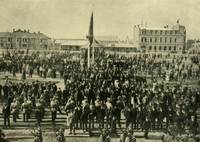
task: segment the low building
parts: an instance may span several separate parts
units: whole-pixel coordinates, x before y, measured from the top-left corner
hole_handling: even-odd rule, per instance
[[[164,26],[164,28],[150,28],[143,25],[140,25],[134,26],[134,43],[135,47],[137,47],[141,50],[147,52],[182,52],[185,50],[186,46],[186,28],[182,25],[179,24],[179,21],[177,21],[177,24],[171,27],[167,26]]]
[[[56,48],[60,50],[71,51],[80,51],[80,48],[88,43],[89,42],[85,39],[55,39],[54,41]]]
[[[51,38],[50,38],[44,34],[39,32],[34,32],[32,33],[28,31],[30,30],[23,30],[19,29],[17,30],[13,29],[13,32],[0,32],[0,48],[9,49],[25,49],[23,48],[30,49],[49,49],[52,45]]]
[[[195,42],[195,40],[193,39],[188,39],[187,42],[187,49],[190,50],[188,49],[192,48],[192,46]]]
[[[94,46],[95,50],[97,50],[101,49],[108,53],[110,53],[135,52],[136,50],[136,48],[134,48],[132,43],[128,41],[120,41],[120,39],[116,36],[96,36],[92,46]],[[57,49],[62,50],[74,52],[77,52],[84,48],[85,49],[87,49],[89,45],[89,43],[87,39],[55,39],[54,42]]]
[[[200,54],[200,40],[194,40],[194,44],[193,42],[190,49],[189,48],[189,53],[196,54]]]

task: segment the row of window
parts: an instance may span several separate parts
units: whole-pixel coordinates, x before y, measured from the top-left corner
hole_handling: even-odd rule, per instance
[[[179,33],[177,32],[179,31],[173,30],[163,30],[165,31],[161,30],[147,30],[143,29],[142,32],[143,35],[147,34],[154,35],[171,35]]]
[[[176,51],[177,49],[177,47],[175,46],[162,46],[164,47],[160,46],[149,46],[147,49],[147,50],[152,51],[158,51],[156,50],[160,51],[164,50],[165,51]],[[143,48],[146,48],[146,46],[143,46]]]
[[[29,42],[31,40],[28,38],[17,38],[17,42]],[[13,40],[13,39],[9,37],[7,40],[8,42],[12,42]],[[40,42],[43,43],[41,42],[45,41],[47,40],[42,40],[41,38]],[[4,40],[1,39],[0,41],[3,42]],[[34,38],[33,40],[35,40]],[[7,41],[5,41],[5,42],[6,42]]]
[[[167,43],[165,42],[171,42],[169,43],[175,42],[176,44],[177,40],[178,39],[174,38],[170,37],[170,38],[165,37],[165,38],[160,37],[160,38],[155,37],[155,38],[150,37],[149,40],[149,42],[156,42],[154,43],[158,42],[162,43],[163,42]],[[149,38],[143,37],[141,39],[142,44],[143,43],[148,42],[147,38],[148,39]]]

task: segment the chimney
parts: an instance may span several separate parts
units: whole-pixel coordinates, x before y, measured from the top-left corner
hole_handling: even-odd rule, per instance
[[[15,28],[13,28],[13,32],[15,32]]]

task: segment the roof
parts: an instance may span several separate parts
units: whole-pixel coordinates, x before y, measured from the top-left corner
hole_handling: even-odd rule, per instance
[[[84,39],[55,39],[55,43],[62,45],[75,46],[82,46],[88,43],[88,40]]]
[[[139,28],[141,29],[144,30],[142,29],[147,30],[159,30],[168,31],[173,29],[171,28],[156,28],[144,27]]]
[[[0,37],[13,37],[11,36],[20,37],[37,38],[44,39],[49,39],[49,37],[44,34],[39,32],[38,33],[34,33],[36,32],[30,33],[30,32],[25,30],[23,31],[19,29],[19,30],[11,32],[0,32]]]
[[[177,30],[179,30],[179,28],[185,28],[185,26],[179,24],[175,24],[177,25],[174,25],[170,27],[167,25],[163,27],[156,27],[156,28],[141,26],[137,26],[141,29],[148,30],[153,30],[156,31],[154,30],[161,31],[161,30],[164,31]]]
[[[0,37],[10,37],[11,35],[11,33],[9,32],[0,32]]]
[[[116,43],[107,43],[95,40],[95,41],[92,46],[97,47],[103,47],[108,48],[106,47],[110,48],[108,47],[117,48],[134,48],[134,45],[132,43],[128,42],[120,42],[120,41]]]
[[[92,46],[97,47],[95,48],[102,47],[114,47],[118,48],[116,47],[125,48],[134,48],[134,45],[132,43],[128,42],[120,41],[118,37],[114,36],[110,37],[112,36],[97,36],[96,38],[96,35],[93,43]],[[55,39],[55,44],[60,44],[62,46],[80,46],[82,48],[88,48],[89,44],[88,40],[86,39]]]

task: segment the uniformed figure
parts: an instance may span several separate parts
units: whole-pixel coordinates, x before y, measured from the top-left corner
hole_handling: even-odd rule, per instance
[[[8,105],[9,104],[4,104],[2,111],[4,120],[4,127],[8,127],[6,126],[10,127],[10,109]]]
[[[110,98],[107,98],[106,105],[106,118],[107,118],[106,122],[107,120],[106,124],[106,128],[108,128],[110,126],[111,127],[112,118],[113,116],[112,117],[113,112],[112,114],[113,108],[113,106],[111,102]]]
[[[51,101],[50,105],[52,118],[52,123],[55,124],[55,121],[57,116],[58,102],[56,98],[55,99],[55,95]]]
[[[22,107],[23,120],[24,122],[28,122],[28,119],[29,115],[28,117],[29,113],[29,105],[26,100],[22,103],[21,109]]]
[[[17,117],[19,112],[19,104],[17,100],[15,98],[14,100],[11,104],[11,109],[10,107],[11,111],[11,112],[13,116],[13,122],[16,122],[17,121]]]
[[[37,123],[39,127],[42,121],[43,115],[43,111],[44,111],[42,103],[38,102],[36,104],[35,115],[37,122]]]
[[[22,70],[22,80],[25,80],[26,78],[26,73],[25,64]]]
[[[81,116],[82,124],[82,128],[83,132],[86,132],[88,129],[88,118],[90,111],[89,104],[87,98],[86,96],[82,102],[82,109],[83,107]]]
[[[34,130],[30,132],[33,134],[34,138],[34,142],[43,142],[43,140],[42,131],[40,127],[36,128],[38,129],[34,129]]]
[[[64,129],[60,128],[56,133],[56,142],[65,142]]]

